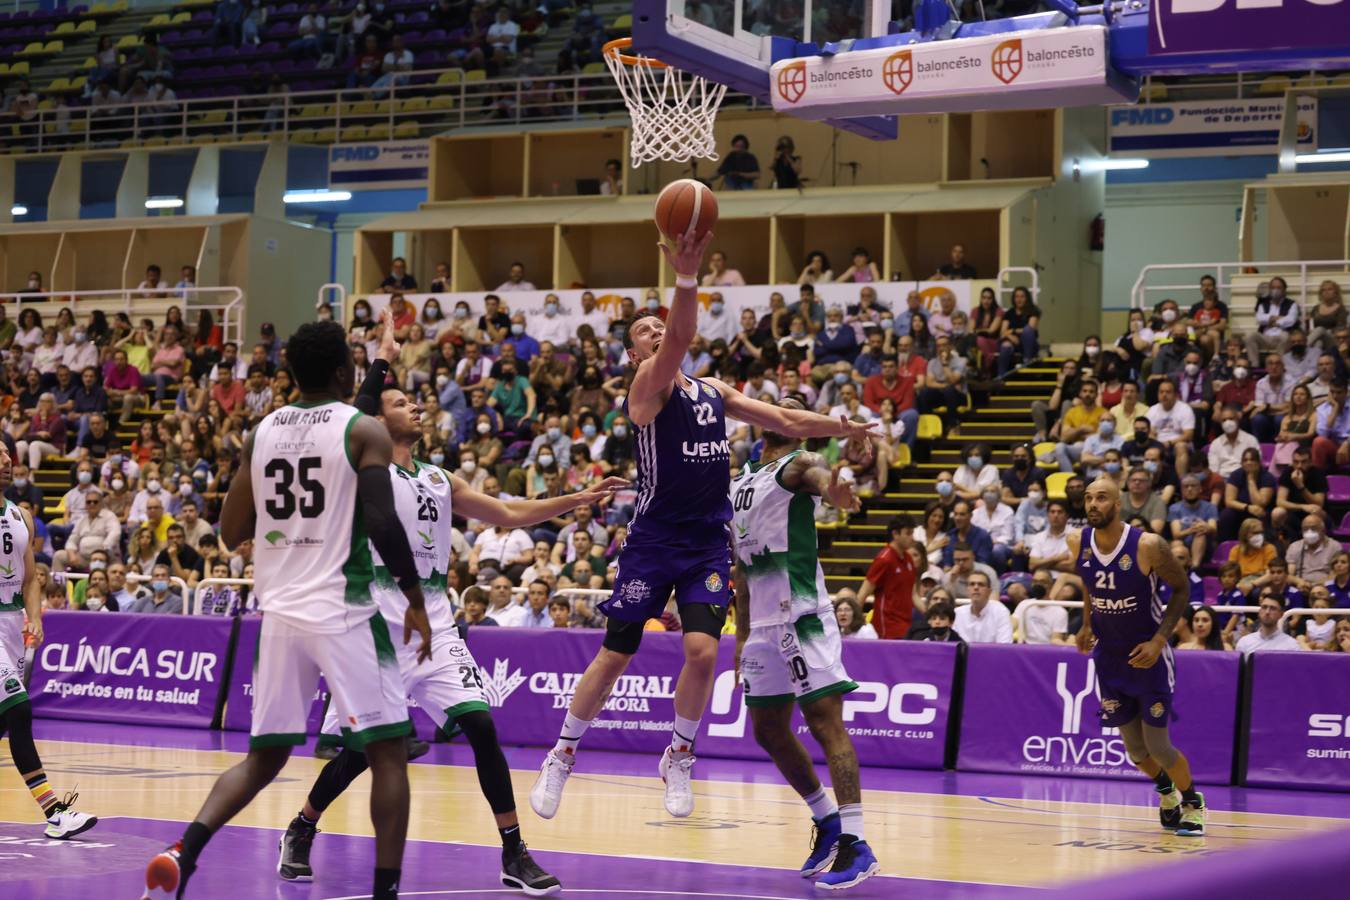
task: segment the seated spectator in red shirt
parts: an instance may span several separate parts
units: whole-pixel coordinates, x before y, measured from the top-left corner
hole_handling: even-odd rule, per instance
[[[235,379],[231,368],[221,368],[218,373],[217,379],[211,390],[211,398],[215,400],[226,414],[231,414],[243,410],[245,403],[246,391],[243,383]]]
[[[406,340],[412,325],[416,322],[417,314],[412,304],[407,302],[402,294],[396,292],[391,297],[389,306],[392,316],[396,339],[400,341]]]
[[[916,406],[917,390],[923,386],[926,376],[926,363],[921,357],[910,355],[912,341],[908,335],[900,339],[901,355],[887,354],[883,356],[880,373],[871,376],[864,382],[863,403],[879,415],[882,401],[888,398],[895,402],[896,416],[904,425],[902,439],[913,448],[919,416]]]

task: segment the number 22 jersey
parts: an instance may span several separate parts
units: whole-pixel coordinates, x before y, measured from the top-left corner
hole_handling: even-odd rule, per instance
[[[266,415],[254,434],[250,467],[256,515],[254,558],[259,605],[262,613],[312,633],[342,633],[369,619],[378,610],[371,592],[373,561],[357,498],[357,463],[350,445],[350,428],[363,413],[348,404],[335,402],[290,405]]]

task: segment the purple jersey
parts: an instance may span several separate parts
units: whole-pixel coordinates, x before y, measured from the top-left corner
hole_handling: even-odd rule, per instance
[[[677,381],[669,398],[654,420],[636,431],[637,495],[634,518],[629,526],[629,540],[677,535],[687,543],[705,538],[712,543],[726,545],[726,530],[733,514],[730,498],[730,451],[726,432],[723,399],[714,387],[691,377],[691,390],[681,389]],[[701,531],[706,526],[704,534],[691,533],[691,528]]]
[[[1139,547],[1142,530],[1125,524],[1120,541],[1111,551],[1105,553],[1093,545],[1095,529],[1086,526],[1080,533],[1081,545],[1076,572],[1083,582],[1091,601],[1091,625],[1098,642],[1114,649],[1124,646],[1126,652],[1136,644],[1150,640],[1157,632],[1165,604],[1160,594],[1155,573],[1143,574],[1139,566]]]

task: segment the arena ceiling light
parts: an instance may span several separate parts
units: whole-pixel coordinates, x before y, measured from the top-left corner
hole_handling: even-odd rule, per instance
[[[1345,163],[1350,162],[1350,148],[1337,148],[1337,149],[1322,151],[1315,153],[1299,154],[1294,157],[1297,164],[1322,163]]]
[[[171,196],[155,196],[146,199],[144,205],[146,209],[175,209],[180,208],[184,205],[184,201],[181,197]]]
[[[342,190],[314,189],[312,190],[300,190],[286,192],[283,196],[283,201],[288,204],[318,203],[333,202],[342,202],[350,200],[352,196],[351,192]]]
[[[27,207],[19,204],[14,204],[11,209],[11,216],[22,216],[27,215],[29,211]]]
[[[1143,158],[1109,158],[1101,160],[1096,167],[1101,171],[1135,170],[1149,168],[1150,160]]]

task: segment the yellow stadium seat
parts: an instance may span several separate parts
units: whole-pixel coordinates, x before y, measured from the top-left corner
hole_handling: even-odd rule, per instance
[[[54,30],[47,33],[50,35],[62,35],[74,33],[75,29],[75,23],[70,21],[60,23]]]
[[[592,62],[585,65],[582,70],[582,74],[588,75],[595,74],[600,74],[606,71],[607,65],[603,62]]]
[[[109,11],[116,13],[122,13],[127,12],[129,8],[129,4],[128,0],[117,0],[109,6]]]
[[[56,104],[52,98],[48,97],[41,100],[40,101],[37,107],[39,111],[44,111],[54,109]]]
[[[382,116],[388,116],[394,107],[394,101],[388,99],[375,102],[375,113]]]
[[[333,143],[336,139],[336,129],[332,128],[323,128],[316,131],[314,137],[315,142],[320,143]]]
[[[49,84],[46,90],[54,93],[67,91],[70,87],[70,79],[63,76],[55,79]]]
[[[97,22],[93,19],[88,19],[79,23],[76,29],[76,34],[91,34],[97,29]]]
[[[120,38],[115,46],[119,50],[123,50],[132,48],[138,46],[140,42],[138,36],[134,34],[128,34]]]
[[[139,148],[141,142],[135,138],[123,140],[120,146],[125,149]]]
[[[1153,102],[1157,102],[1166,100],[1168,96],[1168,90],[1165,84],[1157,82],[1150,82],[1141,93],[1141,98]]]
[[[1058,463],[1053,461],[1045,462],[1042,458],[1046,456],[1052,456],[1056,447],[1056,443],[1052,441],[1047,441],[1035,444],[1032,449],[1033,456],[1037,461],[1038,468],[1046,470],[1056,470],[1058,467]]]
[[[609,27],[610,31],[626,33],[632,31],[632,18],[631,14],[624,14],[617,17]]]
[[[153,16],[151,20],[147,23],[147,27],[151,28],[166,27],[171,24],[171,19],[169,15],[160,13]]]
[[[463,81],[465,77],[465,72],[461,69],[451,69],[441,73],[438,77],[436,83],[440,85],[457,84]]]
[[[88,119],[84,118],[72,118],[69,123],[70,132],[84,132],[88,130]]]
[[[17,55],[22,56],[42,54],[44,46],[40,41],[27,44]]]
[[[169,143],[168,139],[162,136],[156,136],[145,139],[142,146],[147,148],[164,146]]]
[[[917,427],[917,438],[921,440],[932,440],[942,438],[942,422],[940,417],[932,414],[920,415]]]
[[[1294,83],[1295,88],[1309,88],[1329,86],[1330,80],[1326,75],[1316,72],[1312,72],[1297,79]]]
[[[448,111],[454,109],[454,98],[448,95],[435,96],[428,100],[428,111]]]
[[[367,116],[374,114],[375,110],[375,105],[373,101],[366,100],[353,102],[347,105],[343,111],[344,117]]]
[[[87,71],[96,68],[98,64],[96,58],[88,56],[80,67],[81,71]]]
[[[293,116],[291,121],[302,120],[320,120],[328,117],[327,108],[322,104],[307,104],[300,108],[298,116]]]
[[[477,69],[475,70],[467,71],[465,74],[465,81],[468,82],[485,81],[487,77],[486,71],[482,69]]]
[[[44,49],[44,53],[51,54],[58,54],[64,51],[64,42],[60,40],[54,40],[47,43]]]
[[[898,451],[895,459],[892,463],[892,468],[904,468],[908,466],[912,463],[912,455],[909,446],[901,441],[898,446]]]
[[[301,129],[291,132],[290,140],[295,143],[311,143],[315,141],[316,133],[314,129]]]
[[[365,140],[368,134],[366,127],[361,125],[344,127],[341,132],[341,140],[344,142],[357,142]]]
[[[70,79],[70,90],[74,91],[83,90],[87,84],[88,78],[83,75]]]
[[[11,76],[30,75],[30,63],[27,61],[21,61],[11,65],[9,73]]]
[[[405,122],[397,125],[394,130],[393,135],[395,139],[414,139],[420,137],[420,126],[415,122]]]
[[[192,17],[192,13],[187,11],[182,11],[172,16],[171,21],[171,25],[178,25],[190,22]]]
[[[1074,477],[1074,473],[1068,472],[1054,472],[1046,477],[1046,493],[1048,499],[1057,499],[1061,500],[1066,499],[1066,486],[1068,481]]]
[[[391,135],[390,125],[386,124],[368,126],[365,140],[376,140],[380,141],[389,139]]]
[[[190,144],[197,145],[214,144],[222,140],[217,136],[209,134],[196,135],[191,139]]]
[[[227,112],[224,110],[213,110],[205,113],[195,119],[195,124],[208,125],[221,124],[227,122]]]
[[[109,9],[107,4],[103,2],[96,2],[89,7],[88,14],[93,15],[100,15],[108,13]]]
[[[1288,91],[1291,86],[1291,81],[1287,76],[1280,75],[1264,78],[1257,87],[1256,94],[1265,96],[1282,94]]]
[[[425,97],[414,97],[400,101],[400,112],[405,114],[426,111],[428,108],[428,99]]]
[[[7,63],[0,63],[0,76],[6,76],[10,74],[10,65]]]

